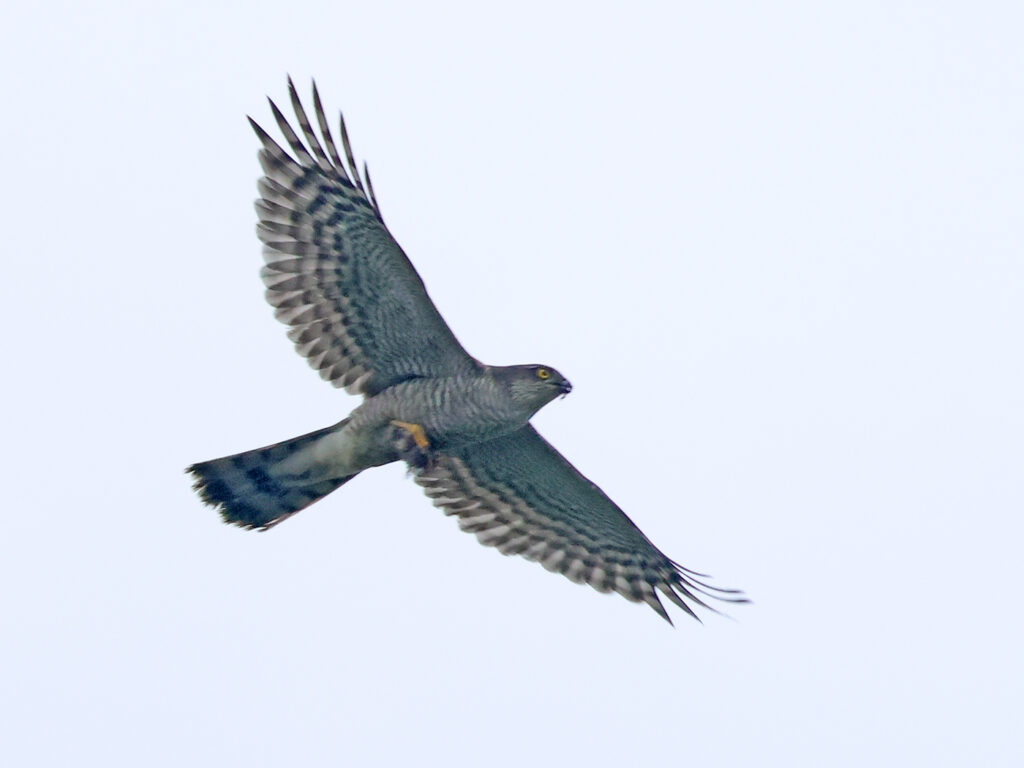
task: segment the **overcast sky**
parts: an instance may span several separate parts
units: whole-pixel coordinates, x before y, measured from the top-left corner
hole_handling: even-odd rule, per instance
[[[335,3],[248,2],[202,10],[180,3],[8,3],[0,13],[6,232],[3,311],[6,499],[0,547],[0,763],[15,766],[645,765],[742,766],[1018,766],[1024,761],[1021,590],[1024,495],[1024,14],[1017,3],[723,3],[516,5]],[[397,465],[372,471],[267,534],[230,528],[196,499],[182,470],[187,464],[275,442],[338,421],[359,402],[323,383],[295,353],[262,297],[254,209],[257,143],[244,116],[273,125],[264,95],[286,101],[287,72],[305,94],[315,76],[329,111],[344,108],[357,156],[368,160],[386,221],[417,267],[438,307],[469,351],[488,363],[547,362],[573,380],[574,394],[545,408],[533,423],[672,557],[755,600],[698,624],[675,610],[673,630],[653,613],[480,546],[431,505]]]

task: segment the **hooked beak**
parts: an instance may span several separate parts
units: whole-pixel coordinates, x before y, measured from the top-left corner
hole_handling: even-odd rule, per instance
[[[561,394],[563,397],[567,395],[571,392],[573,388],[571,382],[564,380],[560,383],[559,387]]]

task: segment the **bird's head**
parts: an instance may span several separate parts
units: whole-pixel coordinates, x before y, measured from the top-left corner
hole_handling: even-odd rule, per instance
[[[506,378],[513,401],[518,405],[530,410],[532,414],[557,397],[567,395],[572,389],[570,382],[556,370],[550,366],[538,365],[511,366],[502,369],[502,378]]]

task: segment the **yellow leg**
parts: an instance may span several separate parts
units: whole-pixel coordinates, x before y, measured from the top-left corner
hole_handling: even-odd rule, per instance
[[[423,429],[420,425],[413,423],[405,422],[393,419],[390,423],[395,426],[405,430],[409,432],[418,447],[425,450],[429,447],[429,442]]]

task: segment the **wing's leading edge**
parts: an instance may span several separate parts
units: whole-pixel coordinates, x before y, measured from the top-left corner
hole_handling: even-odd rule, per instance
[[[260,271],[277,318],[290,326],[288,333],[297,350],[324,379],[351,392],[372,395],[400,381],[419,376],[448,376],[479,364],[462,348],[430,299],[420,277],[383,222],[367,173],[365,183],[358,172],[343,119],[338,118],[345,163],[334,141],[315,83],[313,87],[314,114],[320,133],[319,139],[289,78],[289,94],[302,137],[297,134],[272,100],[271,109],[292,154],[283,149],[253,119],[249,119],[262,145],[258,156],[265,175],[259,181],[257,234],[264,245],[265,267]]]
[[[561,573],[574,582],[588,584],[601,592],[615,591],[634,603],[644,601],[671,624],[671,620],[658,596],[658,592],[694,618],[698,618],[690,604],[713,610],[701,596],[734,603],[749,602],[739,591],[713,587],[700,579],[707,577],[678,565],[657,549],[614,502],[576,469],[529,425],[514,433],[461,450],[436,454],[425,468],[413,470],[416,481],[444,514],[456,516],[461,529],[475,534],[482,544],[495,547],[504,554],[517,554],[540,563],[550,571]]]

